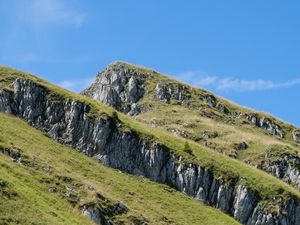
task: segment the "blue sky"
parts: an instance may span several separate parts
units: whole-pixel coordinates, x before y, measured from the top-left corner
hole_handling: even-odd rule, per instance
[[[299,104],[300,88],[300,2],[289,0],[253,0],[249,1],[231,0],[195,0],[183,1],[177,0],[151,1],[129,0],[18,0],[0,0],[0,64],[31,72],[74,91],[79,91],[91,81],[96,73],[112,62],[120,60],[149,67],[196,86],[203,87],[242,105],[258,110],[268,112],[300,127],[300,108]]]

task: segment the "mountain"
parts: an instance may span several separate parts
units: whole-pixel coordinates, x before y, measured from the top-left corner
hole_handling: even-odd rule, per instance
[[[258,112],[236,105],[225,99],[218,97],[203,89],[195,88],[160,74],[153,70],[120,62],[115,62],[99,73],[91,86],[82,92],[82,94],[109,105],[147,125],[167,131],[173,134],[193,141],[209,149],[239,160],[270,173],[300,190],[300,161],[299,156],[300,144],[300,129],[277,119],[270,115]]]
[[[27,96],[23,95],[23,103],[27,104],[31,102],[33,111],[27,108],[26,115],[35,115],[31,118],[36,118],[39,102],[41,91],[47,90],[49,99],[56,100],[59,107],[59,96],[63,101],[66,96],[79,100],[83,98],[54,86],[40,79],[21,72],[1,67],[0,72],[1,83],[0,100],[1,110],[8,113],[0,113],[0,216],[0,224],[34,224],[39,225],[52,224],[92,224],[92,220],[97,224],[207,224],[238,224],[233,219],[213,208],[208,207],[165,185],[156,184],[142,177],[133,176],[102,165],[93,159],[75,150],[49,138],[45,130],[39,130],[30,126],[27,122],[15,116],[9,114],[15,113],[16,108],[12,108],[16,102],[5,106],[6,93],[13,93],[15,89],[10,84],[18,79],[28,80],[30,85],[26,86],[27,90],[39,83],[33,92],[29,92]],[[51,115],[48,119],[54,119]],[[32,119],[31,125],[35,124]],[[33,96],[34,101],[30,101]]]
[[[237,223],[250,225],[269,224],[287,225],[300,224],[300,196],[295,180],[298,173],[298,129],[271,116],[237,106],[204,90],[190,87],[151,70],[123,63],[114,63],[98,74],[93,84],[79,95],[64,90],[37,77],[5,67],[0,67],[0,111],[12,116],[1,114],[1,124],[8,124],[1,129],[2,152],[13,159],[12,161],[1,155],[1,162],[4,168],[13,167],[17,172],[10,174],[11,169],[4,170],[0,194],[11,190],[17,193],[14,198],[5,200],[0,206],[1,212],[6,212],[3,220],[12,221],[15,216],[9,216],[14,204],[38,207],[44,216],[41,223],[48,217],[53,220],[47,224],[67,223],[72,224],[80,223],[80,212],[97,223],[128,224],[233,224]],[[57,213],[49,212],[49,201],[43,200],[41,196],[57,198],[54,202],[64,204],[70,203],[74,210],[67,207],[57,207]],[[41,198],[27,202],[17,196],[32,196]],[[18,184],[27,188],[14,190],[14,180],[18,180]],[[37,223],[35,215],[31,214],[28,219]],[[41,179],[42,176],[50,176],[49,180]],[[42,163],[35,167],[35,160]],[[60,214],[68,215],[62,220]],[[20,213],[19,220],[26,216]],[[89,192],[89,184],[93,191]],[[66,221],[72,219],[77,222]]]

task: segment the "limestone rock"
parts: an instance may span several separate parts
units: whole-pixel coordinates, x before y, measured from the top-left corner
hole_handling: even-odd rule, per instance
[[[82,214],[91,220],[96,224],[103,225],[111,225],[111,224],[108,220],[102,213],[99,207],[95,206],[97,205],[92,203],[90,204],[86,204],[81,207],[81,210]]]
[[[212,107],[216,107],[217,103],[217,99],[212,95],[200,95],[199,98],[206,103]]]
[[[298,143],[300,143],[300,130],[297,130],[293,131],[293,135],[292,133],[293,137],[293,140]]]
[[[185,100],[188,100],[189,96],[188,98],[187,88],[183,85],[173,83],[169,83],[163,84],[164,83],[159,83],[156,85],[155,92],[155,96],[161,101],[165,103],[170,103],[171,98],[172,99],[181,102],[179,103],[184,103]]]
[[[210,106],[210,107],[215,108],[219,111],[226,114],[230,114],[230,110],[223,104],[219,102],[218,101],[216,97],[210,94],[204,95],[205,94],[200,94],[202,95],[199,95],[200,100],[201,100]]]
[[[262,161],[261,166],[262,169],[273,174],[275,176],[281,179],[287,183],[294,185],[299,191],[300,189],[300,159],[298,155],[289,153],[283,153],[277,156],[277,157],[273,155],[272,151],[271,151],[265,155],[265,160]],[[278,160],[273,160],[274,158]]]
[[[266,130],[270,133],[274,135],[279,138],[283,138],[284,136],[284,134],[282,128],[272,120],[268,118],[262,117],[256,116],[258,115],[250,114],[245,114],[245,116],[250,122],[258,127],[262,128]]]
[[[117,109],[125,113],[131,112],[133,103],[137,103],[139,99],[143,97],[145,90],[144,88],[145,76],[144,74],[139,74],[137,71],[128,69],[119,63],[114,63],[108,67],[101,73],[98,74],[95,80],[90,87],[84,90],[82,94],[104,103]],[[136,114],[138,110],[134,109],[136,111],[131,114]]]

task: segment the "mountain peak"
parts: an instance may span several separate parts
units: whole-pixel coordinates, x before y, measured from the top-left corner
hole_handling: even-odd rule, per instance
[[[123,61],[117,61],[113,62],[106,67],[107,69],[110,68],[117,69],[119,68],[126,69],[139,71],[156,73],[156,71],[150,68],[149,68],[142,66],[133,64]]]
[[[256,111],[242,107],[200,88],[195,88],[149,69],[123,62],[115,62],[110,65],[100,73],[90,87],[83,91],[82,94],[109,105],[122,112],[131,116],[135,116],[138,120],[152,126],[168,131],[176,135],[201,143],[207,147],[233,157],[238,158],[241,153],[236,151],[234,146],[229,145],[222,139],[225,137],[236,139],[236,143],[252,142],[250,136],[256,135],[256,132],[263,133],[270,142],[276,144],[279,140],[290,144],[299,143],[299,132],[297,128],[278,119],[268,114]],[[262,146],[268,149],[268,144],[264,143],[264,140],[260,140]],[[239,140],[230,135],[230,133],[240,136]],[[215,136],[214,140],[209,140],[211,136]],[[248,157],[242,156],[244,161]]]

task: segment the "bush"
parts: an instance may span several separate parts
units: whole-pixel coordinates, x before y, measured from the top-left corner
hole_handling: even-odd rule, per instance
[[[188,142],[186,140],[184,147],[184,151],[183,149],[184,152],[190,154],[188,155],[193,155],[193,153],[191,147],[190,147]]]

